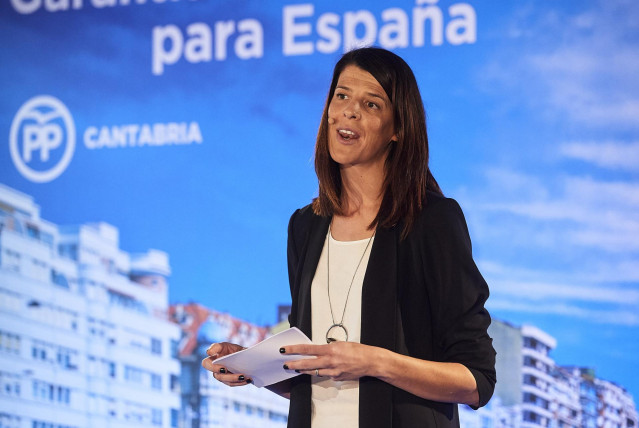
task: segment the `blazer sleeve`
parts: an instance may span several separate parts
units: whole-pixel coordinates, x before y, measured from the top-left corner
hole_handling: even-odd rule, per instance
[[[313,213],[311,205],[308,205],[295,211],[290,218],[288,228],[287,251],[287,258],[289,282],[292,302],[291,313],[289,316],[289,325],[300,327],[299,310],[299,304],[304,303],[299,301],[299,295],[304,261],[308,247],[308,241],[314,222],[315,215]]]
[[[424,273],[429,288],[433,325],[433,344],[438,361],[455,362],[465,365],[475,378],[479,394],[479,407],[487,404],[493,393],[496,381],[495,360],[496,353],[487,331],[491,318],[484,305],[489,295],[488,286],[473,261],[471,243],[466,223],[460,207],[454,199],[441,199],[433,202],[433,206],[427,209],[427,220],[423,229],[422,252]]]
[[[299,216],[300,210],[298,209],[291,215],[288,226],[287,249],[287,258],[289,283],[292,301],[291,310],[289,317],[289,323],[292,327],[297,325],[297,303],[296,299],[297,295],[296,290],[297,285],[296,275],[298,270],[299,258],[299,246],[296,240],[295,234],[296,226],[295,228],[296,220]]]

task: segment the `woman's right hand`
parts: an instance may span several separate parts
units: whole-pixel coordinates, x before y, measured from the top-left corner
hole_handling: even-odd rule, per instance
[[[252,383],[251,379],[242,374],[233,373],[226,369],[223,365],[217,364],[214,361],[219,358],[245,349],[244,347],[236,344],[225,342],[212,344],[206,351],[208,357],[202,360],[202,366],[207,370],[212,372],[215,379],[229,386],[240,386]]]

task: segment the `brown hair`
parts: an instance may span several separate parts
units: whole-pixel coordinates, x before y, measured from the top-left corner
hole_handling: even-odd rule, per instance
[[[441,189],[428,168],[429,150],[424,107],[416,80],[411,69],[403,59],[391,52],[380,48],[368,47],[353,50],[344,54],[335,66],[331,83],[317,137],[315,152],[315,168],[319,183],[319,196],[313,200],[312,207],[315,214],[323,216],[342,215],[344,207],[341,199],[342,185],[339,165],[330,157],[328,145],[328,108],[334,95],[339,76],[347,65],[354,65],[371,74],[379,83],[386,93],[392,105],[395,129],[398,141],[391,144],[385,165],[385,176],[382,202],[376,217],[368,227],[390,227],[401,222],[403,223],[402,238],[406,237],[419,213],[426,202],[427,190],[442,195]]]

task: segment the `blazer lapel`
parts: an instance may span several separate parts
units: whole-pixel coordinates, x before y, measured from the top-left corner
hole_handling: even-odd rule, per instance
[[[299,316],[299,325],[301,330],[310,338],[312,337],[311,318],[311,286],[321,254],[330,222],[331,218],[316,216],[313,217],[307,249],[303,264],[303,268],[300,281],[298,310]]]
[[[364,279],[362,294],[362,302],[361,343],[392,349],[395,347],[395,329],[397,298],[397,235],[394,228],[389,229],[379,229],[376,234]]]
[[[311,302],[311,286],[319,260],[330,221],[330,218],[312,215],[309,227],[309,234],[306,240],[305,251],[300,262],[302,264],[299,282],[297,312],[297,327],[310,338],[312,337]],[[310,376],[299,376],[292,379],[291,396],[289,410],[289,417],[287,427],[311,427],[311,387]]]
[[[396,226],[388,229],[378,229],[374,242],[364,280],[362,295],[362,302],[361,343],[385,348],[396,352],[397,316],[397,250],[398,232]],[[392,427],[392,403],[393,387],[377,378],[363,377],[360,381],[359,427]]]

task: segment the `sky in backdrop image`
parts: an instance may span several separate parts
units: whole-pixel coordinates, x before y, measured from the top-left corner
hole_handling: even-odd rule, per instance
[[[168,252],[171,261],[170,294],[172,303],[194,301],[261,325],[274,324],[277,305],[290,302],[286,269],[286,228],[292,211],[310,202],[318,190],[313,166],[313,146],[333,67],[349,41],[363,41],[391,48],[409,63],[417,77],[427,111],[432,169],[446,195],[457,199],[466,213],[477,263],[492,289],[488,307],[494,317],[517,324],[530,323],[553,335],[559,343],[552,355],[560,364],[595,367],[598,377],[618,382],[639,397],[639,78],[639,4],[635,1],[391,1],[294,3],[279,1],[171,1],[96,7],[109,1],[59,2],[56,11],[45,1],[11,0],[0,4],[0,132],[0,182],[32,196],[42,208],[42,217],[58,225],[105,221],[119,228],[121,249],[134,253],[153,248]],[[427,25],[421,36],[415,25],[424,9],[441,18],[441,27]]]

